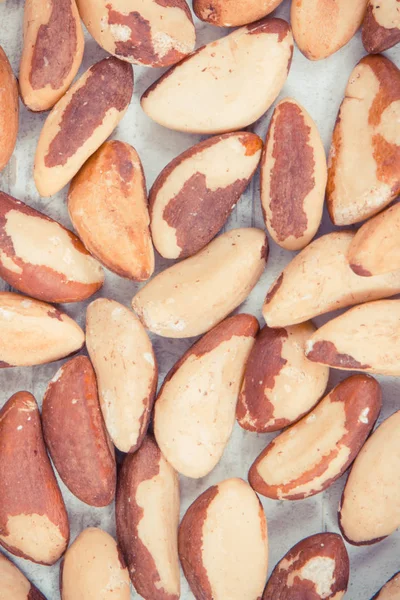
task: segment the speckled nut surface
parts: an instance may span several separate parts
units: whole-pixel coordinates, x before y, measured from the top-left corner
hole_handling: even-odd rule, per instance
[[[191,257],[172,266],[159,274],[142,288],[135,296],[132,301],[133,308],[146,328],[160,336],[174,338],[185,338],[203,334],[221,321],[245,300],[263,273],[268,253],[268,243],[264,232],[255,228],[243,228],[229,231],[219,236],[198,253]]]
[[[40,196],[50,196],[61,190],[72,178],[86,161],[110,135],[124,115],[129,105],[133,91],[133,73],[131,65],[112,57],[100,61],[88,69],[57,103],[47,118],[40,135],[35,155],[34,178]]]
[[[362,30],[362,39],[365,49],[370,53],[378,53],[388,49],[400,42],[400,16],[398,0],[386,0],[382,2],[379,0],[369,0]]]
[[[286,80],[291,62],[293,50],[293,39],[289,24],[280,19],[266,19],[239,29],[228,35],[199,49],[185,60],[171,68],[144,93],[141,101],[142,107],[146,114],[159,124],[174,130],[205,134],[222,133],[241,129],[253,123],[266,112],[278,95]]]
[[[392,296],[400,292],[400,271],[372,277],[361,277],[355,274],[348,263],[348,253],[355,234],[349,231],[339,231],[325,235],[311,243],[291,261],[271,287],[266,297],[263,308],[263,315],[269,327],[282,327],[303,322],[325,313],[359,303]]]
[[[88,250],[109,269],[121,276],[138,281],[148,280],[154,269],[154,253],[149,228],[149,218],[145,177],[140,159],[135,149],[128,144],[117,140],[113,140],[104,143],[99,149],[83,166],[71,182],[68,195],[68,208],[70,217],[75,229]]]
[[[344,490],[339,511],[339,523],[342,531],[348,542],[357,545],[373,544],[380,541],[385,537],[393,533],[400,525],[400,410],[384,421],[367,441],[356,460],[351,471]]]
[[[398,125],[400,112],[400,72],[396,65],[384,56],[375,56],[371,55],[363,58],[354,69],[350,77],[334,129],[329,161],[327,192],[327,204],[332,221],[336,225],[345,225],[359,222],[374,215],[392,201],[400,193],[400,133]]]
[[[43,431],[46,444],[54,464],[61,478],[70,491],[82,501],[92,506],[103,507],[111,503],[115,495],[116,479],[115,453],[106,430],[98,398],[95,373],[87,356],[78,356],[67,362],[59,369],[48,385],[43,399],[42,412]]]
[[[125,61],[150,67],[165,67],[180,61],[195,48],[196,35],[191,13],[186,0],[118,0],[77,0],[80,15],[85,25],[98,44],[110,53]]]
[[[278,103],[274,111],[267,136],[261,167],[261,198],[264,217],[268,231],[275,242],[287,250],[298,250],[304,248],[311,240],[318,230],[322,217],[327,177],[327,167],[325,151],[316,125],[304,108],[291,98],[287,98]]]
[[[39,591],[25,576],[6,556],[0,553],[0,600],[47,600]]]
[[[361,25],[364,17],[368,0],[317,0],[293,0],[291,7],[291,22],[295,41],[302,53],[311,60],[321,60],[333,54],[349,42]]]
[[[26,0],[24,8],[24,40],[20,66],[19,79],[20,91],[23,102],[31,111],[42,111],[49,110],[65,93],[76,75],[81,64],[84,48],[84,41],[83,32],[75,0],[50,0],[46,2],[39,0]]]
[[[400,597],[400,572],[397,572],[382,588],[371,600],[398,600]]]
[[[235,419],[235,410],[246,363],[259,327],[257,320],[252,315],[240,314],[225,320],[210,331],[191,347],[175,365],[166,377],[155,404],[154,429],[157,442],[163,454],[170,464],[180,473],[188,477],[199,478],[205,476],[214,468],[221,458],[232,431]]]
[[[3,192],[0,192],[0,275],[9,285],[26,294],[48,302],[77,302],[85,300],[93,294],[103,285],[104,273],[99,263],[88,253],[79,239],[71,232],[49,217]]]
[[[179,553],[183,570],[196,600],[260,600],[267,575],[268,561],[267,523],[262,506],[257,496],[242,479],[229,479],[211,487],[198,497],[186,512],[179,529]]]
[[[0,157],[0,171],[6,166],[10,159],[16,143],[18,133],[19,111],[18,85],[7,56],[0,45],[0,79],[2,92],[0,95],[0,128],[1,134]]]
[[[129,574],[115,540],[106,532],[100,529],[90,527],[82,531],[68,549],[60,568],[60,593],[62,600],[111,600],[130,600],[130,593]]]
[[[193,10],[198,18],[212,25],[223,27],[235,27],[252,23],[264,17],[270,13],[281,4],[282,0],[247,0],[245,3],[240,0],[193,0]]]
[[[100,403],[108,433],[118,449],[124,452],[133,452],[138,449],[147,430],[157,384],[157,365],[151,342],[143,326],[130,309],[112,300],[101,298],[88,305],[86,322],[87,348],[96,373]]]
[[[147,435],[137,453],[126,455],[119,474],[116,507],[117,538],[128,567],[132,582],[138,594],[146,600],[178,600],[180,595],[180,576],[178,552],[178,532],[180,501],[179,494],[179,479],[177,474],[163,456],[153,438]]]
[[[378,382],[368,375],[354,375],[341,382],[318,404],[314,410],[275,438],[265,449],[253,464],[249,472],[249,481],[256,492],[273,499],[300,500],[322,492],[343,474],[356,457],[372,429],[379,414],[381,406],[381,390]]]
[[[313,364],[304,357],[305,343],[316,329],[310,321],[302,324],[280,329],[271,329],[266,325],[258,335],[247,361],[244,378],[238,402],[236,414],[239,425],[247,430],[262,433],[276,431],[290,425],[312,409],[324,393],[328,382],[329,369],[324,366]]]
[[[247,132],[238,132],[210,138],[188,149],[166,166],[156,180],[150,192],[149,199],[152,235],[155,246],[160,254],[166,258],[185,258],[196,253],[209,243],[223,226],[245,190],[257,167],[261,157],[262,141],[257,135]]]
[[[353,370],[392,376],[400,376],[400,349],[398,341],[400,333],[400,300],[382,300],[363,304],[354,307],[343,314],[328,322],[315,332],[306,343],[306,355],[309,360],[343,370]]]
[[[69,540],[69,529],[68,518],[63,499],[47,454],[43,439],[38,406],[33,396],[27,392],[17,392],[6,402],[0,412],[0,544],[10,552],[16,555],[41,564],[53,565],[65,551]]]
[[[64,313],[53,306],[25,296],[9,292],[0,292],[0,326],[1,330],[0,345],[0,368],[19,366],[30,366],[42,364],[58,360],[78,351],[83,346],[85,339],[84,333],[77,323]]]
[[[330,532],[313,535],[299,542],[285,555],[277,565],[269,578],[262,600],[297,600],[301,599],[310,600],[341,600],[344,596],[348,586],[350,566],[346,548],[340,535]]]

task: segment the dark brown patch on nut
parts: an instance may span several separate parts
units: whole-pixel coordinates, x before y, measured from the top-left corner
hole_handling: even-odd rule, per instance
[[[372,276],[372,273],[360,265],[356,264],[350,264],[350,268],[351,268],[353,272],[359,276],[365,277],[369,277]]]
[[[390,48],[400,42],[400,29],[396,27],[392,28],[386,28],[381,26],[376,20],[374,14],[374,7],[375,1],[371,0],[368,4],[362,30],[362,38],[363,44],[367,52],[372,54],[381,52]],[[382,10],[385,10],[384,3],[382,3]]]
[[[384,56],[376,56],[370,55],[365,57],[360,61],[359,65],[367,65],[373,72],[379,83],[379,90],[375,97],[369,113],[369,124],[376,128],[380,124],[383,113],[392,103],[400,99],[400,72],[396,65]]]
[[[13,367],[13,365],[11,365],[8,363],[4,361],[0,360],[0,368],[6,368]]]
[[[45,596],[32,584],[28,594],[27,599],[28,600],[46,600]]]
[[[246,26],[249,34],[258,34],[262,33],[269,34],[277,34],[279,42],[283,41],[287,35],[290,31],[290,26],[287,22],[282,19],[276,18],[266,18]]]
[[[268,240],[266,237],[265,242],[261,250],[261,259],[265,260],[265,262],[267,262],[269,254],[269,247]]]
[[[192,22],[193,22],[191,12],[187,3],[186,0],[155,0],[155,3],[163,7],[172,8],[179,8],[184,11],[187,16],[190,20]]]
[[[351,356],[347,354],[342,354],[337,351],[337,349],[333,343],[329,341],[318,341],[313,344],[312,350],[306,353],[308,359],[317,362],[329,365],[335,367],[339,367],[345,369],[360,369],[364,370],[370,368],[370,365],[362,364]]]
[[[275,295],[278,291],[282,284],[283,283],[284,273],[282,272],[281,274],[270,289],[266,297],[265,302],[266,304],[270,303]]]
[[[51,318],[58,319],[56,320],[62,321],[63,314],[59,310],[54,308],[54,309],[47,311],[47,315]]]

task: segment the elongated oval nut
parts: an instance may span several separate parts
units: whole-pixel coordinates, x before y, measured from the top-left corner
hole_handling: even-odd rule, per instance
[[[257,337],[248,359],[236,412],[239,425],[247,430],[262,433],[279,430],[295,422],[314,407],[325,391],[328,381],[329,369],[323,365],[316,369],[316,365],[307,360],[304,355],[306,342],[316,329],[310,321],[296,326],[278,329],[271,329],[266,325]]]
[[[144,93],[141,101],[142,107],[146,114],[159,124],[174,130],[205,134],[222,133],[241,129],[253,123],[266,112],[278,95],[285,82],[290,67],[293,49],[293,38],[288,23],[279,19],[266,19],[237,30],[227,36],[200,48],[186,59],[169,70]]]
[[[269,578],[262,600],[294,600],[298,598],[311,598],[327,600],[341,600],[345,595],[348,585],[350,570],[349,557],[344,543],[340,535],[330,532],[313,535],[297,543],[281,560],[277,565]]]
[[[232,27],[244,25],[254,22],[268,15],[283,2],[280,0],[248,0],[245,4],[238,0],[215,0],[211,3],[207,0],[193,0],[193,10],[198,18],[212,25],[223,27]]]
[[[48,302],[78,302],[86,299],[93,294],[103,285],[104,273],[99,263],[93,259],[76,236],[57,222],[20,201],[0,191],[0,276],[12,286],[22,292]]]
[[[263,272],[268,254],[268,242],[263,231],[253,228],[244,228],[230,231],[218,237],[196,255],[178,263],[160,273],[140,290],[132,300],[133,308],[146,328],[161,336],[175,338],[185,338],[203,334],[221,321],[243,302],[256,284]]]
[[[369,0],[362,30],[362,40],[365,48],[368,53],[378,53],[388,49],[400,42],[400,18],[397,0],[390,0],[380,3],[375,0]]]
[[[47,600],[39,591],[25,576],[6,556],[0,553],[0,599],[5,600],[9,599],[18,600]]]
[[[198,497],[186,512],[179,529],[179,553],[183,570],[196,600],[254,600],[260,599],[265,583],[268,565],[268,550],[267,523],[262,506],[257,496],[242,479],[229,479],[211,487]]]
[[[340,108],[333,135],[329,159],[327,194],[327,204],[332,221],[336,225],[345,225],[359,222],[376,214],[392,201],[400,193],[400,131],[398,126],[400,111],[400,70],[387,57],[370,55],[363,58],[354,69],[347,85],[345,98]]]
[[[41,564],[53,565],[65,551],[69,540],[69,529],[68,518],[63,499],[48,457],[43,440],[39,410],[34,397],[29,392],[18,392],[9,399],[0,411],[0,544],[10,552],[16,555]]]
[[[344,473],[359,452],[373,427],[381,409],[381,391],[377,380],[365,375],[354,375],[340,383],[321,401],[313,411],[279,435],[266,447],[253,464],[249,472],[249,481],[256,492],[273,499],[299,500],[322,492]]]
[[[90,156],[94,153],[113,131],[124,115],[130,102],[133,90],[133,74],[131,66],[114,58],[106,58],[89,68],[57,103],[47,118],[40,135],[35,155],[34,176],[37,189],[41,196],[49,196],[55,194],[67,184]]]
[[[83,332],[76,322],[53,306],[25,296],[8,292],[0,292],[0,368],[18,366],[30,366],[42,364],[58,360],[80,350],[84,343],[85,337]]]
[[[261,199],[265,222],[271,236],[278,245],[289,250],[298,250],[304,248],[311,240],[318,230],[322,216],[327,178],[327,168],[325,152],[317,127],[305,109],[292,99],[288,98],[278,103],[273,114],[267,136],[261,167]]]
[[[68,549],[63,560],[60,570],[60,592],[62,600],[95,600],[100,598],[104,600],[130,600],[129,575],[116,542],[109,534],[99,528],[87,528],[82,531]]]
[[[108,432],[116,447],[123,452],[133,452],[138,449],[147,431],[157,383],[157,365],[151,342],[138,318],[126,307],[112,300],[101,298],[88,305],[86,326],[87,338],[87,349],[96,373],[100,403]]]
[[[138,281],[146,280],[152,275],[154,268],[154,253],[149,228],[149,218],[145,177],[140,159],[134,148],[123,142],[113,140],[104,143],[94,155],[86,162],[72,181],[68,193],[68,208],[70,217],[75,229],[89,251],[108,268],[119,275]]]
[[[18,134],[19,114],[19,108],[18,85],[7,56],[0,45],[0,83],[2,91],[0,98],[0,130],[1,134],[0,157],[0,171],[2,171],[9,161],[14,150]]]
[[[254,344],[254,340],[259,328],[257,320],[250,315],[239,314],[224,321],[210,331],[189,349],[168,374],[156,400],[154,418],[154,430],[158,445],[169,463],[180,473],[186,476],[196,478],[204,477],[213,469],[221,458],[233,428],[237,401],[247,359]]]
[[[44,111],[52,108],[68,89],[77,73],[82,61],[84,46],[84,36],[75,0],[52,0],[45,2],[38,0],[26,0],[24,7],[24,40],[20,66],[19,81],[21,96],[25,105],[32,111]]]
[[[82,19],[89,32],[94,38],[106,51],[127,62],[152,67],[165,67],[176,63],[182,59],[194,49],[196,39],[195,30],[190,10],[185,0],[148,0],[144,2],[140,0],[77,0],[79,11]]]
[[[380,425],[365,444],[353,466],[346,484],[339,509],[339,523],[343,534],[348,542],[357,545],[373,544],[380,541],[385,537],[393,533],[400,525],[400,439],[399,435],[400,421],[400,411],[397,411]]]
[[[84,502],[92,506],[107,506],[114,499],[116,483],[116,472],[115,453],[106,430],[98,398],[95,373],[89,359],[84,356],[78,356],[64,364],[49,383],[43,399],[42,416],[44,438],[51,457],[62,480],[74,495]]]
[[[326,58],[336,52],[350,41],[361,25],[364,17],[368,0],[336,0],[332,2],[328,0],[295,0],[291,6],[291,21],[295,41],[302,53],[311,60],[320,60]]]
[[[180,501],[179,496],[179,479],[177,474],[163,456],[153,438],[147,435],[137,453],[126,455],[119,475],[116,505],[116,520],[118,541],[127,564],[132,582],[137,592],[146,600],[178,600],[180,595],[180,578],[178,548],[178,532]]]
[[[371,600],[396,600],[396,598],[400,597],[400,571],[391,578]]]
[[[269,290],[263,306],[263,316],[269,327],[282,327],[303,322],[325,313],[355,304],[392,296],[400,292],[400,271],[372,277],[361,277],[355,274],[349,265],[347,256],[355,234],[347,230],[328,234],[314,241],[295,257],[284,270]]]
[[[237,132],[210,138],[188,149],[166,166],[156,180],[150,192],[149,198],[152,235],[154,243],[159,253],[166,258],[186,258],[201,250],[221,229],[246,188],[256,169],[261,157],[262,143],[261,139],[253,133],[243,132]]]

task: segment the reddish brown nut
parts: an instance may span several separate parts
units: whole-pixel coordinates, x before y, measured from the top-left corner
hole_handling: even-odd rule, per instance
[[[368,439],[354,463],[346,484],[339,509],[339,523],[343,534],[348,542],[357,545],[375,544],[395,531],[400,525],[400,410],[383,422]]]
[[[19,83],[22,100],[29,109],[35,111],[44,111],[50,109],[62,97],[69,87],[78,71],[82,60],[84,48],[84,36],[75,0],[52,0],[45,2],[34,0],[26,0],[24,10],[24,42],[20,66]]]
[[[117,538],[129,569],[131,580],[138,594],[146,600],[178,600],[180,595],[180,579],[178,549],[178,531],[180,502],[179,495],[179,477],[163,456],[153,438],[148,435],[137,452],[126,456],[119,474],[116,507]]]
[[[0,599],[5,600],[47,600],[39,591],[25,576],[6,556],[0,553]]]
[[[95,293],[103,284],[104,274],[100,264],[90,256],[79,239],[74,234],[52,219],[7,194],[0,192],[0,275],[7,283],[25,294],[49,302],[78,302],[86,299]]]
[[[397,44],[400,40],[400,18],[398,0],[385,0],[383,3],[378,0],[369,0],[362,30],[362,39],[364,46],[368,53],[378,53],[388,49]]]
[[[261,158],[262,142],[256,134],[245,132],[237,132],[208,139],[188,149],[166,166],[156,180],[150,192],[149,199],[152,235],[155,246],[160,254],[166,258],[185,258],[196,253],[209,243],[223,226],[242,195],[254,173]]]
[[[279,435],[266,447],[253,464],[249,472],[249,481],[256,492],[273,499],[299,500],[322,492],[343,474],[357,455],[372,429],[381,409],[381,390],[378,382],[371,377],[364,375],[354,375],[341,382],[321,401],[313,411]]]
[[[9,399],[0,411],[0,544],[10,552],[16,555],[41,564],[51,565],[55,563],[65,551],[69,540],[69,524],[64,502],[48,457],[43,439],[38,407],[34,397],[29,392],[18,392]]]
[[[345,225],[359,222],[376,214],[392,201],[400,193],[400,136],[398,130],[398,123],[400,111],[400,72],[396,65],[384,56],[375,56],[371,55],[363,58],[354,69],[347,85],[345,98],[342,102],[334,130],[329,159],[327,194],[328,209],[334,225]]]
[[[307,360],[304,354],[306,342],[316,329],[310,321],[296,326],[278,329],[271,329],[266,325],[257,337],[248,359],[243,382],[237,406],[236,414],[239,425],[247,430],[261,433],[270,432],[282,429],[296,421],[313,408],[325,391],[329,375],[329,369],[323,365],[319,367]]]
[[[210,0],[193,0],[193,9],[197,17],[202,20],[213,25],[221,27],[232,27],[244,25],[255,22],[271,13],[283,0],[247,0],[245,4],[239,0],[213,0],[211,3]]]
[[[111,503],[115,495],[116,475],[115,452],[106,430],[98,398],[95,373],[89,359],[84,356],[78,356],[64,364],[49,383],[43,399],[42,418],[44,438],[52,460],[61,478],[70,491],[82,501],[90,505],[102,507]]]
[[[229,479],[211,487],[198,497],[186,512],[179,529],[179,554],[183,570],[196,600],[260,600],[266,579],[268,566],[268,552],[267,523],[262,506],[257,496],[242,479]]]
[[[18,86],[10,64],[4,51],[0,45],[0,83],[1,87],[0,104],[0,130],[1,134],[0,141],[0,171],[4,169],[12,155],[16,143],[18,132],[19,109]]]
[[[391,578],[371,600],[395,600],[400,598],[400,571]]]
[[[304,248],[311,240],[318,230],[322,217],[327,177],[327,167],[324,147],[316,125],[304,108],[293,99],[287,98],[278,103],[273,114],[267,136],[261,167],[261,199],[265,222],[271,236],[278,245],[289,250],[298,250]]]
[[[112,57],[102,60],[89,68],[57,103],[47,118],[40,135],[35,157],[34,176],[36,186],[41,196],[49,196],[55,194],[67,184],[87,160],[109,136],[123,117],[129,105],[133,91],[133,71],[130,65]]]

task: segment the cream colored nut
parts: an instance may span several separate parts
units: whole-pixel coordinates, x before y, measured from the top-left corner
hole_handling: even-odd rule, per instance
[[[298,250],[304,248],[316,234],[322,218],[327,178],[327,166],[325,152],[317,127],[305,109],[292,99],[288,98],[278,103],[273,114],[267,136],[261,167],[261,198],[264,217],[268,231],[276,243],[287,250]]]
[[[114,140],[104,143],[100,148],[83,166],[71,182],[68,195],[68,210],[73,225],[88,250],[109,269],[121,276],[140,281],[149,279],[154,269],[154,253],[149,228],[149,219],[146,186],[142,164],[136,151],[127,143]]]
[[[282,429],[296,421],[313,408],[325,391],[330,370],[324,366],[314,364],[307,360],[304,355],[306,342],[316,329],[310,321],[296,326],[278,329],[271,329],[266,325],[257,337],[248,359],[236,412],[238,424],[246,430],[264,433]]]
[[[341,382],[320,402],[314,410],[275,438],[256,459],[249,472],[249,482],[256,492],[273,499],[300,500],[322,492],[344,473],[357,455],[372,429],[381,409],[381,392],[379,384],[375,379],[366,375],[354,375]]]
[[[185,258],[194,254],[203,248],[221,229],[246,188],[256,169],[261,158],[262,140],[254,134],[247,132],[237,132],[210,138],[188,149],[165,167],[155,182],[150,192],[149,200],[153,241],[159,253],[166,258]]]
[[[293,39],[289,25],[285,21],[278,19],[266,19],[237,30],[227,36],[200,48],[185,60],[169,70],[144,93],[141,102],[143,110],[156,122],[171,129],[205,134],[222,133],[241,129],[253,123],[266,112],[278,95],[285,82],[290,67],[293,49]]]
[[[263,315],[269,327],[282,327],[303,322],[325,313],[359,303],[392,296],[400,292],[400,271],[373,277],[361,277],[355,274],[349,265],[347,256],[355,234],[347,230],[328,234],[314,241],[293,259],[270,288],[263,307]]]
[[[179,531],[179,553],[183,570],[196,600],[257,600],[261,597],[267,575],[268,561],[268,549],[267,524],[263,509],[257,496],[242,479],[229,479],[207,489],[188,509],[181,523]]]
[[[119,474],[116,507],[117,537],[127,564],[132,582],[138,594],[149,600],[178,600],[180,595],[180,576],[178,550],[178,531],[180,504],[178,475],[163,456],[153,438],[147,435],[137,453],[126,455]]]
[[[400,410],[381,424],[365,444],[354,464],[346,484],[339,509],[339,521],[342,532],[349,543],[357,545],[373,544],[380,541],[385,537],[393,533],[400,525]]]
[[[84,46],[84,36],[75,0],[50,0],[46,2],[39,0],[26,0],[24,8],[24,41],[20,67],[19,80],[21,96],[25,105],[32,111],[42,111],[49,110],[67,91],[77,73],[82,61]]]
[[[108,432],[116,447],[123,452],[134,452],[140,446],[147,429],[157,384],[157,365],[151,342],[141,323],[130,310],[115,301],[103,298],[93,301],[88,307],[86,324],[87,348],[96,373],[100,403]]]
[[[373,598],[372,600],[397,600],[400,596],[400,571],[391,578]]]
[[[255,22],[269,14],[281,4],[282,0],[247,0],[245,3],[240,0],[213,0],[212,3],[208,0],[193,0],[193,10],[198,18],[213,25],[223,27],[232,27],[244,25]]]
[[[221,458],[230,437],[234,425],[236,404],[244,373],[245,365],[259,328],[257,320],[250,315],[240,314],[223,321],[192,346],[174,366],[167,376],[156,400],[154,418],[154,430],[157,442],[163,454],[170,464],[180,473],[186,476],[196,478],[204,477],[214,468]]]
[[[230,231],[218,237],[197,254],[166,269],[143,287],[132,300],[132,306],[146,328],[161,336],[175,338],[185,338],[203,334],[221,321],[245,300],[263,273],[268,252],[267,240],[263,231],[253,228],[243,228]]]
[[[378,53],[388,49],[397,44],[400,40],[400,13],[398,4],[398,0],[385,0],[383,3],[376,0],[369,0],[362,30],[362,38],[364,46],[368,53]]]
[[[1,135],[0,158],[0,171],[2,171],[9,161],[14,150],[18,134],[19,108],[18,85],[7,56],[0,45],[0,83],[2,92],[0,96],[0,127]]]
[[[47,600],[39,591],[23,574],[6,556],[0,553],[0,600]]]
[[[363,58],[354,69],[350,77],[334,130],[329,159],[327,194],[327,204],[332,221],[336,225],[345,225],[359,222],[376,214],[392,201],[400,191],[400,72],[396,65],[383,56],[374,56],[370,55]]]

